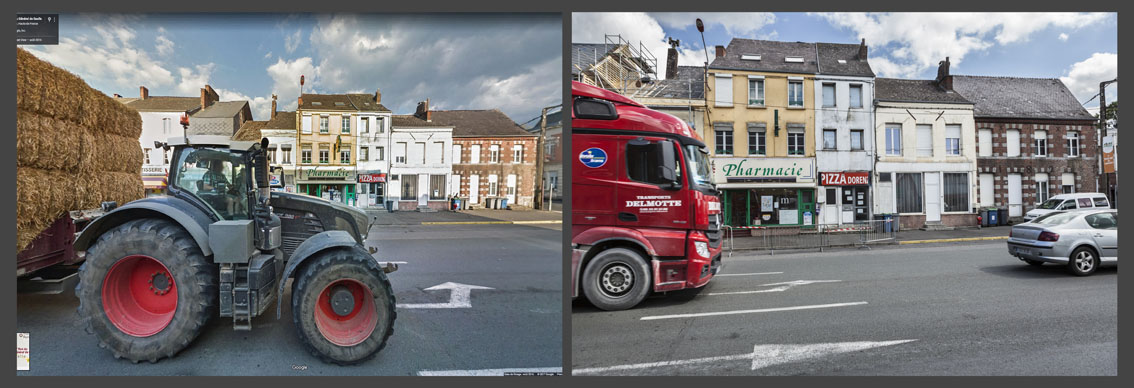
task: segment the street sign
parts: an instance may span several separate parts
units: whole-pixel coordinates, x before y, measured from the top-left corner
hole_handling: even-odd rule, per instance
[[[1117,168],[1115,160],[1116,153],[1115,151],[1114,136],[1105,136],[1103,139],[1103,155],[1104,173],[1112,173],[1116,172]]]

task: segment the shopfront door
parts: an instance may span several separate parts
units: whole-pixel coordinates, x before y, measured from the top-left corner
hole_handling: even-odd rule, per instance
[[[935,172],[924,173],[925,181],[925,206],[926,222],[933,222],[941,220],[941,201],[940,174]]]
[[[815,210],[815,189],[801,189],[799,192],[798,205],[799,203],[799,224],[805,226],[812,226],[816,225],[817,221]]]

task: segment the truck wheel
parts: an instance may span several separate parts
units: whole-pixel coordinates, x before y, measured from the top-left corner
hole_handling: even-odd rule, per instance
[[[127,222],[103,234],[87,251],[86,258],[80,269],[80,280],[75,290],[80,302],[78,312],[88,331],[98,337],[101,347],[109,349],[116,358],[125,358],[135,362],[145,360],[156,362],[161,358],[172,357],[196,338],[214,312],[217,294],[217,269],[204,255],[192,236],[177,224],[162,219],[141,219]]]
[[[650,279],[649,268],[644,258],[635,251],[624,248],[613,248],[601,252],[588,263],[583,276],[583,292],[591,303],[602,310],[622,310],[630,308],[641,302],[646,296],[650,289]]]
[[[315,257],[311,257],[295,277],[292,299],[293,320],[299,337],[311,353],[325,361],[343,365],[356,364],[370,359],[385,346],[388,338],[393,333],[393,324],[396,317],[395,300],[390,283],[382,270],[368,253],[357,249],[337,249],[320,253]]]

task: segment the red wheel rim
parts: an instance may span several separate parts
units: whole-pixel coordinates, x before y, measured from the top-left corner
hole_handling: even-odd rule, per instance
[[[111,268],[104,280],[102,290],[102,302],[104,311],[112,324],[126,334],[137,337],[147,337],[162,331],[172,321],[177,305],[178,294],[175,282],[167,267],[152,257],[141,255],[131,255],[118,260]]]
[[[372,293],[369,288],[356,280],[344,279],[329,283],[320,293],[316,303],[317,305],[314,312],[315,323],[319,331],[327,340],[336,345],[343,346],[351,346],[359,344],[369,338],[376,326],[378,320]],[[344,286],[349,290],[354,300],[354,305],[350,313],[344,316],[340,316],[334,312],[331,302],[332,290],[338,286]]]

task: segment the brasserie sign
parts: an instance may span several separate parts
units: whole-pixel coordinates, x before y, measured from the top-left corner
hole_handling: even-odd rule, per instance
[[[719,183],[730,183],[753,182],[757,183],[788,182],[810,183],[815,181],[814,158],[713,158],[714,172],[714,182]]]

